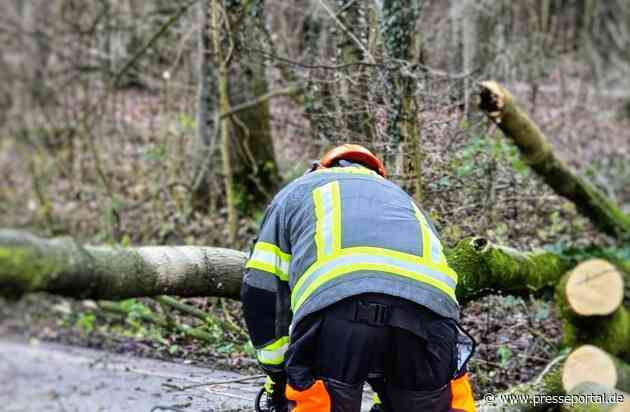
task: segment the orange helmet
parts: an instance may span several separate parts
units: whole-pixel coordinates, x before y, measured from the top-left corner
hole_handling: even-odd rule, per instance
[[[386,177],[386,171],[383,164],[373,153],[363,146],[355,144],[346,144],[336,147],[327,152],[319,161],[320,166],[325,168],[332,167],[337,160],[345,160],[358,163],[376,172],[381,176]]]

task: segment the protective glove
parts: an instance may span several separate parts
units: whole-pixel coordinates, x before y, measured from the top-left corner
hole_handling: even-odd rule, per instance
[[[376,395],[376,392],[373,396],[372,401],[373,403],[371,408],[369,412],[385,412],[385,409],[377,393]]]
[[[265,382],[264,387],[266,394],[266,407],[269,412],[288,412],[288,403],[285,396],[286,376],[283,374],[274,374],[272,375],[268,375]]]

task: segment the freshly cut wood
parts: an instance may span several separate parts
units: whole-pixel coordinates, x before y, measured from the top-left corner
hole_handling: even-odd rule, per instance
[[[608,386],[592,382],[582,382],[576,386],[569,392],[571,403],[566,403],[560,408],[561,412],[630,412],[630,395],[621,391],[616,390]]]
[[[608,263],[597,259],[582,263],[563,277],[556,287],[556,304],[562,318],[565,344],[571,347],[576,347],[582,344],[589,344],[597,346],[611,354],[623,357],[630,356],[630,311],[623,305],[624,291],[624,282],[627,281],[616,268]],[[602,283],[600,278],[604,278],[606,282]]]
[[[557,193],[573,202],[581,213],[592,221],[594,225],[604,232],[619,239],[630,239],[630,216],[623,213],[613,201],[588,181],[574,173],[562,160],[555,156],[552,147],[547,138],[536,124],[532,121],[507,90],[494,81],[480,82],[480,107],[488,116],[519,149],[525,162]]]
[[[572,352],[566,359],[562,372],[562,379],[563,387],[568,391],[570,391],[581,383],[586,381],[596,383],[605,386],[616,388],[625,392],[630,392],[630,365],[595,346],[589,345],[583,345]]]
[[[617,380],[617,374],[614,362],[606,352],[592,345],[584,345],[579,348],[570,354],[565,363],[562,373],[562,380],[563,386],[566,390],[570,391],[581,383],[588,381],[593,382],[610,387],[615,387]]]
[[[596,348],[592,353],[590,349],[574,351],[569,357],[565,356],[558,357],[551,362],[536,379],[531,382],[517,385],[501,393],[477,402],[477,412],[526,412],[556,410],[558,399],[569,394],[606,393],[613,394],[627,392],[626,383],[628,376],[628,365],[604,352]],[[597,408],[606,406],[590,402],[571,405],[564,405],[562,411],[605,411],[626,412],[619,404],[611,404],[601,410]],[[615,379],[611,379],[611,364],[615,375]],[[599,367],[605,367],[606,373],[599,371]],[[602,354],[609,358],[602,360]],[[626,403],[623,408],[628,408],[626,396]],[[587,362],[588,366],[582,364]]]
[[[616,267],[602,259],[592,259],[582,262],[574,269],[569,273],[566,288],[567,301],[575,313],[582,316],[605,315],[610,315],[622,304],[624,296],[624,281],[623,277]]]

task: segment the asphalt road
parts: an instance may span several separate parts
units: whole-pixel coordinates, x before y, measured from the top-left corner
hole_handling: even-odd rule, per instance
[[[138,412],[165,411],[156,406],[170,406],[184,412],[252,411],[255,397],[263,382],[262,378],[255,379],[232,372],[219,371],[188,365],[134,357],[77,347],[46,343],[27,343],[0,338],[0,412]],[[362,410],[369,410],[371,392],[365,391]],[[233,382],[245,378],[244,382]],[[182,389],[192,385],[197,387]]]
[[[139,358],[74,347],[46,343],[32,344],[0,340],[0,412],[121,412],[125,411],[149,412],[156,406],[174,406],[186,412],[202,412],[240,410],[252,410],[255,396],[262,383],[262,379],[252,380],[240,383],[223,383],[210,386],[206,385],[183,390],[175,388],[203,383],[239,379],[245,377],[235,373],[211,370],[192,366]]]

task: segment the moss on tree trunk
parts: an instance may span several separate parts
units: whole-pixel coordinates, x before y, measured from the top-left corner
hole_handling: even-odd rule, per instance
[[[572,171],[562,160],[555,156],[552,147],[547,138],[540,129],[528,116],[508,91],[494,81],[481,82],[480,103],[481,109],[494,121],[507,137],[511,139],[519,149],[526,163],[557,193],[573,202],[581,213],[591,220],[595,226],[604,232],[619,239],[630,239],[630,216],[626,215],[617,207],[613,201],[589,182]]]
[[[546,287],[555,285],[564,273],[575,265],[572,259],[548,251],[520,252],[509,247],[494,245],[485,238],[477,237],[462,239],[455,247],[446,251],[446,256],[450,265],[458,274],[459,278],[457,292],[458,300],[469,300],[477,296],[494,292],[530,293]]]
[[[72,297],[98,299],[120,299],[133,297],[154,296],[163,294],[185,296],[216,296],[238,299],[246,257],[244,253],[228,249],[204,247],[168,247],[164,246],[129,248],[82,246],[68,238],[46,240],[18,231],[0,230],[0,293],[6,295],[19,295],[26,292],[44,291]]]

